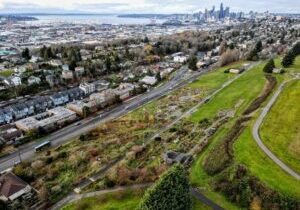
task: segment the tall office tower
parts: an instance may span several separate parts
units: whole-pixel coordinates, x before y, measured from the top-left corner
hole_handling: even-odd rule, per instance
[[[224,19],[224,10],[223,3],[221,3],[220,8],[219,19]]]

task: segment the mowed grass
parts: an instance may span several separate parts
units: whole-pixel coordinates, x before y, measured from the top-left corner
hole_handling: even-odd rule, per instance
[[[98,196],[87,198],[82,199],[73,203],[67,205],[60,210],[133,210],[137,208],[143,196],[144,192],[145,191],[139,190],[132,191],[130,190],[125,190],[127,191],[120,192],[110,193]],[[204,204],[197,200],[193,198],[193,210],[209,210],[212,208],[210,208]]]
[[[231,79],[237,75],[233,74],[227,74],[223,71],[229,68],[238,68],[243,67],[241,66],[247,62],[243,61],[239,61],[225,67],[221,67],[211,71],[205,74],[200,76],[197,80],[187,86],[188,88],[197,89],[201,88],[202,90],[206,92],[206,94],[212,92],[217,89],[221,87],[225,82]],[[130,113],[133,118],[140,119],[142,116],[143,118],[144,110],[147,110],[147,112],[152,113],[156,110],[161,101],[160,99],[153,101]],[[171,95],[176,94],[176,91],[170,94]]]
[[[254,119],[244,131],[234,144],[234,154],[236,162],[246,165],[249,170],[252,174],[260,179],[264,183],[269,187],[285,195],[288,195],[294,198],[300,199],[300,182],[295,179],[288,174],[287,174],[268,157],[258,146],[252,136],[252,129],[255,119]]]
[[[259,95],[263,88],[266,80],[265,79],[262,70],[264,64],[261,64],[254,67],[239,78],[230,85],[217,94],[212,100],[200,107],[200,109],[192,115],[190,119],[194,122],[198,122],[205,118],[209,119],[214,117],[219,111],[226,109],[234,109],[236,105],[240,105],[237,108],[237,114],[239,114]]]
[[[209,176],[204,170],[202,165],[204,160],[207,155],[223,138],[229,131],[237,118],[262,91],[266,81],[263,74],[262,69],[264,64],[261,64],[254,67],[239,78],[230,85],[224,89],[206,104],[200,107],[198,111],[193,114],[189,119],[196,123],[205,118],[212,119],[220,110],[229,109],[233,109],[238,104],[236,115],[230,122],[221,128],[214,136],[210,141],[210,145],[206,149],[196,160],[193,164],[191,169],[190,178],[192,184],[199,187],[203,189],[204,194],[221,206],[226,209],[242,209],[227,201],[223,195],[215,192],[211,189],[210,184],[214,179],[214,177]]]
[[[190,87],[197,88],[201,88],[209,90],[215,89],[221,86],[223,83],[236,76],[235,74],[228,74],[224,73],[225,70],[229,68],[239,68],[246,62],[242,61],[238,61],[240,62],[237,62],[228,66],[219,68],[211,72],[201,76],[199,79],[189,85]]]
[[[299,104],[300,93],[299,82],[293,82],[287,86],[272,108],[261,128],[260,133],[265,144],[280,158],[286,163],[299,172],[299,149],[300,133],[299,129],[300,124],[299,113]],[[257,177],[269,187],[282,193],[300,199],[300,182],[296,180],[286,173],[262,152],[253,139],[251,132],[253,125],[261,110],[255,114],[255,116],[245,131],[241,135],[234,145],[234,152],[236,160],[239,163],[245,164],[249,169],[251,173]],[[276,75],[277,79],[279,83],[291,78],[287,73],[300,72],[300,56],[298,56],[295,61],[294,65],[286,69],[286,73],[283,75]],[[281,59],[279,58],[275,60],[276,67],[281,67]]]
[[[300,56],[297,56],[293,65],[287,68],[285,68],[286,72],[291,73],[295,72],[296,73],[300,72]],[[277,68],[283,68],[281,64],[282,58],[278,58],[274,60],[275,64]]]
[[[283,161],[299,173],[300,173],[300,104],[299,106],[300,98],[300,80],[291,83],[287,85],[279,98],[272,108],[270,112],[267,116],[261,128],[260,133],[263,140],[267,147],[277,156]]]
[[[143,195],[143,191],[138,190],[136,191],[128,191],[130,190],[116,193],[110,193],[103,195],[87,198],[82,199],[76,202],[70,204],[62,208],[61,210],[100,210],[98,209],[105,210],[120,210],[135,209],[138,205],[140,201],[140,199]]]

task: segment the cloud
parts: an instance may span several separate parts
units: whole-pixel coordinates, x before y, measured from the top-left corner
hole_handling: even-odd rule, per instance
[[[4,0],[0,0],[0,12],[12,13],[45,12],[81,12],[104,13],[182,13],[193,12],[210,8],[214,5],[219,7],[221,0]],[[261,12],[268,10],[272,12],[292,12],[296,13],[300,11],[300,2],[295,0],[249,0],[246,2],[238,0],[222,0],[224,4],[226,6],[230,6],[232,10],[239,11],[247,11],[252,10]]]

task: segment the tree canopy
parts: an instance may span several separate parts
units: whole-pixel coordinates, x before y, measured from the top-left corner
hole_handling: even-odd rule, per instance
[[[141,202],[137,210],[192,210],[192,202],[190,192],[190,187],[186,172],[182,165],[175,165],[165,173],[161,177],[158,182],[154,184],[154,186],[148,189]]]

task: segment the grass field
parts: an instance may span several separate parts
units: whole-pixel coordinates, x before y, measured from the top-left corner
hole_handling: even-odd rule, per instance
[[[204,105],[196,112],[190,117],[193,122],[197,122],[202,119],[207,118],[211,118],[216,115],[217,112],[221,110],[235,108],[238,104],[237,113],[239,115],[262,90],[265,82],[265,79],[261,70],[264,64],[260,64],[252,69],[248,72],[243,75],[237,80],[235,81],[229,86],[224,89],[218,94],[209,102]]]
[[[204,105],[195,113],[190,118],[193,122],[197,122],[205,118],[212,119],[218,111],[226,109],[231,109],[236,107],[236,114],[234,118],[215,134],[215,136],[211,139],[211,143],[205,151],[198,158],[194,163],[191,169],[191,173],[190,178],[193,185],[199,186],[204,189],[204,191],[207,196],[226,209],[240,209],[228,201],[227,201],[225,197],[217,193],[212,191],[210,184],[214,179],[214,177],[209,176],[204,170],[202,165],[205,158],[211,149],[215,147],[223,138],[230,129],[233,124],[235,120],[255,98],[259,95],[263,88],[265,83],[265,79],[262,70],[263,64],[260,64],[252,69],[230,85],[213,98],[210,102]]]
[[[139,205],[140,199],[141,199],[143,195],[143,190],[129,191],[130,190],[122,192],[115,193],[111,193],[99,196],[89,198],[85,198],[79,201],[70,204],[62,208],[61,210],[134,210]],[[212,209],[208,207],[197,200],[193,198],[193,210],[209,210]]]
[[[294,178],[287,174],[268,157],[263,152],[257,145],[253,138],[251,133],[251,129],[255,121],[253,120],[236,142],[234,146],[234,152],[236,161],[245,165],[246,165],[250,172],[257,177],[264,183],[269,187],[278,191],[284,194],[300,199],[300,183]]]
[[[261,131],[262,138],[265,144],[281,159],[299,172],[300,167],[299,164],[299,150],[300,146],[299,143],[300,138],[299,129],[299,107],[298,102],[300,98],[300,82],[293,82],[286,87],[279,99],[272,108],[270,113],[267,117],[262,126]],[[251,134],[251,130],[255,121],[258,116],[259,112],[254,117],[249,125],[236,142],[234,146],[235,156],[237,162],[245,164],[249,169],[253,175],[257,177],[269,187],[278,191],[286,195],[300,199],[300,182],[288,175],[262,152],[255,142]],[[300,72],[300,56],[298,56],[293,66],[286,69],[286,73],[296,72]],[[287,73],[283,75],[276,75],[278,82],[291,78]],[[281,67],[280,59],[276,59],[275,62],[277,67]]]
[[[4,71],[0,71],[0,76],[7,77],[11,76],[14,72],[13,70],[2,70]]]
[[[300,173],[300,110],[299,102],[300,100],[300,80],[291,83],[287,85],[276,103],[275,103],[270,112],[267,116],[261,128],[260,133],[263,140],[267,147],[272,151],[283,161],[299,173]]]

